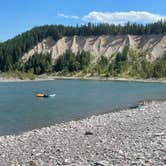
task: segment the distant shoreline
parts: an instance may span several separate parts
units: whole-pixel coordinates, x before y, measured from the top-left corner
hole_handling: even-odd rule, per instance
[[[26,82],[37,81],[41,81],[58,80],[91,80],[108,81],[122,81],[133,82],[137,82],[154,83],[166,83],[166,79],[141,79],[129,78],[125,78],[111,77],[105,78],[107,77],[77,77],[73,76],[69,77],[65,76],[48,76],[45,78],[35,78],[34,80],[28,79],[11,78],[0,77],[0,83],[5,82]]]
[[[103,77],[55,77],[55,80],[59,80],[57,79],[62,80],[60,79],[65,80],[92,80],[107,81],[126,81],[131,82],[129,81],[134,82],[150,82],[154,83],[152,82],[156,83],[154,82],[161,83],[166,83],[166,80],[164,79],[140,79],[128,78],[124,78],[108,77],[109,78]]]

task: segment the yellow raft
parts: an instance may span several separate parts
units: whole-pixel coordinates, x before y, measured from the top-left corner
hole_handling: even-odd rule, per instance
[[[41,93],[37,93],[36,96],[37,97],[45,97],[45,94]]]
[[[55,94],[50,94],[50,95],[42,93],[38,93],[37,92],[36,97],[42,98],[43,97],[55,97],[57,95]]]

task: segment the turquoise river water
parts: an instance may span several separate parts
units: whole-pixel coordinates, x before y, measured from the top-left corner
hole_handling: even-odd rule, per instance
[[[96,81],[74,80],[56,80],[54,81],[30,82],[0,83],[0,135],[13,134],[18,134],[22,132],[51,125],[57,123],[59,123],[64,121],[75,120],[89,116],[95,114],[109,112],[116,109],[121,109],[132,106],[139,102],[140,100],[161,99],[166,99],[166,84],[158,83],[124,82],[126,81]],[[56,93],[56,96],[52,98],[48,98],[40,99],[35,97],[36,92],[40,92],[41,91],[47,91],[50,93]]]

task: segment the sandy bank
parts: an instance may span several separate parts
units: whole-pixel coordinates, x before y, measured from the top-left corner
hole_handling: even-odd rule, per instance
[[[6,78],[0,77],[0,82],[22,82],[35,81],[39,81],[56,80],[96,80],[103,81],[101,80],[106,81],[123,81],[140,82],[150,82],[154,83],[152,82],[161,83],[166,83],[166,79],[142,79],[126,78],[121,78],[107,77],[109,78],[101,77],[77,77],[73,76],[69,77],[61,76],[48,76],[45,78],[35,78],[34,80],[26,79],[23,80],[18,78]]]
[[[46,165],[50,166],[55,165],[68,165],[72,166],[77,165],[82,166],[101,165],[105,166],[118,165],[166,165],[166,102],[154,102],[147,104],[140,109],[125,110],[92,117],[77,121],[73,121],[55,125],[50,127],[39,129],[24,133],[18,136],[0,136],[0,163],[4,165],[11,165],[13,164],[18,165]]]
[[[37,81],[41,81],[54,80],[54,78],[53,77],[43,78],[37,78],[33,80],[27,79],[11,78],[8,78],[0,77],[0,82],[26,82]]]

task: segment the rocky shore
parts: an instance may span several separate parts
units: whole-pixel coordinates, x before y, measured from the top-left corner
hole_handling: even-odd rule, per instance
[[[164,78],[156,79],[150,78],[152,79],[144,79],[128,78],[112,77],[95,77],[83,76],[85,77],[72,76],[66,77],[68,76],[48,76],[44,75],[43,77],[41,76],[37,77],[32,80],[27,78],[27,79],[12,78],[12,77],[10,78],[0,77],[0,83],[3,82],[26,82],[37,81],[41,81],[58,80],[89,80],[106,81],[120,81],[137,82],[158,83],[166,83],[166,79]]]
[[[89,118],[77,121],[72,121],[45,128],[39,129],[24,133],[22,135],[14,136],[0,136],[0,165],[6,166],[10,165],[41,166],[54,166],[58,165],[79,166],[108,166],[115,165],[119,166],[124,165],[138,165],[157,166],[166,165],[166,101],[162,102],[156,102],[146,103],[143,107],[104,114],[104,115],[93,116]]]

